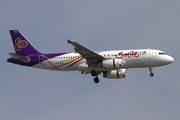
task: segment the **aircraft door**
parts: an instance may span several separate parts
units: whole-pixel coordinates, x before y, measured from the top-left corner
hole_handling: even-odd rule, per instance
[[[151,59],[153,58],[153,50],[149,49],[148,50],[148,58]]]

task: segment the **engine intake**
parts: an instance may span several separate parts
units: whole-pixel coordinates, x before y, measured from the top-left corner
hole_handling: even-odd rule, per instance
[[[103,77],[105,78],[116,79],[125,78],[126,76],[126,69],[120,69],[118,70],[114,70],[103,72]]]

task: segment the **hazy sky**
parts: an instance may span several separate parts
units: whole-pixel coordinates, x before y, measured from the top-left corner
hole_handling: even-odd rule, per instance
[[[179,72],[180,58],[179,54],[180,38],[180,0],[86,0],[4,0],[0,2],[0,46],[1,50],[0,69],[0,120],[180,120],[180,85]],[[100,74],[100,84],[94,84],[92,75],[81,75],[79,71],[71,72],[57,72],[25,67],[7,63],[6,59],[10,57],[7,53],[14,52],[14,50],[9,32],[10,29],[19,29],[26,37],[39,51],[44,53],[59,52],[73,52],[73,46],[67,44],[66,39],[76,41],[92,50],[115,50],[119,49],[148,48],[160,49],[164,51],[175,59],[174,63],[164,67],[153,68],[154,76],[153,78],[150,77],[148,68],[138,69],[128,69],[127,78],[116,80],[105,79]]]

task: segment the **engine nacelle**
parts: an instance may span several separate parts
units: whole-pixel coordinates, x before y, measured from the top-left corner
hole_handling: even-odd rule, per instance
[[[123,64],[123,60],[119,59],[110,59],[102,61],[102,63],[100,63],[100,67],[102,67],[108,69],[115,69],[122,68]]]
[[[118,70],[114,70],[103,72],[103,77],[106,78],[114,79],[125,78],[126,76],[126,69],[120,69]]]

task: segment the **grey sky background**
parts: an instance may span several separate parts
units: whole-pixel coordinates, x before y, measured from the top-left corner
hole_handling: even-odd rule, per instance
[[[0,120],[75,120],[111,120],[176,120],[180,119],[180,95],[179,64],[180,58],[179,54],[180,38],[180,0],[90,0],[26,0],[5,0],[0,2],[0,46],[1,50],[0,69]],[[153,78],[150,77],[148,68],[138,69],[128,69],[127,78],[117,80],[105,79],[100,74],[100,84],[95,84],[91,75],[81,75],[79,71],[71,72],[63,72],[49,71],[25,67],[7,63],[6,59],[10,57],[8,53],[14,51],[9,32],[10,29],[18,29],[40,52],[45,53],[73,52],[73,46],[67,44],[66,39],[76,41],[92,50],[115,50],[119,49],[148,48],[160,49],[164,51],[175,59],[174,63],[167,66],[152,68],[155,75]]]

